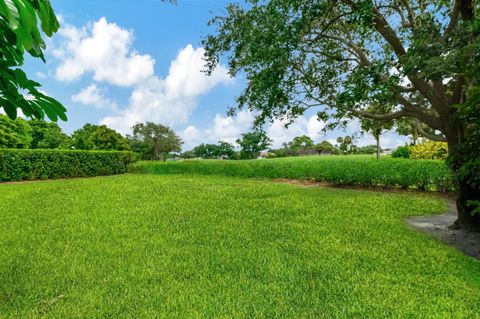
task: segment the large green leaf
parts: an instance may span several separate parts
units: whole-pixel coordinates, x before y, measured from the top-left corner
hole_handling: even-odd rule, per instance
[[[41,33],[42,30],[47,36],[51,36],[59,29],[59,23],[50,4],[49,0],[0,0],[0,108],[4,110],[10,118],[16,118],[20,108],[25,116],[43,119],[46,114],[53,122],[59,119],[67,120],[65,108],[56,100],[38,91],[40,84],[29,79],[19,67],[23,64],[25,50],[34,57],[38,57],[45,61],[43,53],[45,46]]]

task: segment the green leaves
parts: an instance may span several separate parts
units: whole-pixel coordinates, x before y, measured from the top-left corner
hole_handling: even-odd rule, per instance
[[[133,136],[131,139],[132,149],[137,148],[142,151],[142,156],[144,159],[165,160],[170,153],[175,152],[180,152],[183,143],[180,137],[169,127],[149,122],[144,123],[139,123],[133,126]]]
[[[13,119],[17,117],[17,109],[21,109],[25,116],[43,119],[45,115],[53,121],[60,119],[66,121],[66,109],[56,100],[42,93],[37,89],[40,84],[27,78],[26,74],[18,67],[23,65],[25,50],[33,56],[38,57],[45,61],[43,53],[45,46],[39,27],[39,22],[42,31],[48,36],[52,36],[59,28],[59,23],[48,0],[0,0],[0,105],[5,111],[9,117]]]
[[[264,131],[253,131],[255,132],[250,132],[242,134],[242,138],[235,141],[240,145],[241,149],[241,154],[242,158],[250,158],[248,159],[254,158],[258,156],[260,151],[267,149],[271,144],[271,139],[267,137]]]

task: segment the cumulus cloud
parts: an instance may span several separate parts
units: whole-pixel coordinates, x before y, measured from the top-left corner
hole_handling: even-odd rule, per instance
[[[171,63],[168,74],[165,79],[161,79],[156,76],[152,76],[134,89],[130,97],[129,106],[117,115],[104,118],[101,122],[122,132],[128,132],[133,125],[139,122],[149,121],[162,123],[168,125],[183,124],[187,122],[191,114],[197,105],[197,97],[206,94],[213,88],[221,83],[229,83],[231,80],[225,67],[220,66],[210,77],[201,72],[204,65],[203,56],[204,48],[195,48],[189,44],[179,52],[175,60]]]
[[[212,124],[208,127],[204,129],[200,129],[194,126],[189,126],[180,134],[185,142],[185,150],[201,143],[215,143],[219,141],[225,141],[234,144],[237,139],[241,137],[241,134],[245,133],[251,130],[254,117],[253,113],[246,111],[241,111],[234,117],[220,115],[216,114]],[[296,122],[285,128],[285,121],[277,120],[270,124],[266,128],[266,132],[269,138],[273,139],[272,146],[274,148],[282,147],[282,143],[291,141],[295,137],[301,135],[307,135],[317,142],[321,135],[321,131],[324,127],[324,123],[317,120],[316,116],[306,118],[302,116]]]
[[[118,107],[116,103],[110,99],[105,96],[106,89],[99,88],[96,84],[92,84],[87,87],[83,89],[77,94],[72,96],[72,101],[81,103],[86,105],[91,106],[102,109],[107,109],[117,111]]]
[[[61,60],[55,72],[55,79],[68,82],[76,80],[86,73],[92,73],[94,80],[107,82],[114,85],[123,86],[129,86],[140,83],[154,74],[154,59],[149,55],[142,55],[136,52],[132,46],[134,37],[132,31],[123,29],[114,23],[110,23],[103,17],[91,25],[80,28],[68,25],[58,31],[66,40],[63,45],[53,50],[53,55]]]
[[[275,120],[267,129],[267,134],[273,141],[273,147],[281,147],[282,143],[287,143],[297,136],[304,135],[310,136],[309,137],[316,142],[321,135],[321,130],[324,128],[325,124],[317,119],[317,116],[314,115],[309,118],[300,117],[293,123],[286,128],[285,126],[286,122],[281,120]]]
[[[91,75],[94,81],[111,85],[131,88],[131,93],[127,103],[120,103],[121,108],[105,96],[106,91],[95,84],[90,85],[72,97],[73,101],[98,107],[106,107],[116,112],[110,116],[103,118],[100,122],[109,126],[123,133],[128,133],[133,125],[139,122],[151,121],[171,126],[187,123],[191,114],[197,105],[197,97],[207,93],[218,84],[232,81],[225,67],[220,65],[210,77],[202,72],[205,62],[203,58],[204,48],[195,48],[189,44],[180,50],[176,58],[172,61],[167,75],[163,78],[154,74],[154,67],[155,61],[150,55],[138,53],[133,46],[133,32],[108,21],[103,17],[97,21],[80,28],[68,24],[59,31],[64,40],[62,44],[55,47],[51,52],[60,62],[55,72],[55,78],[60,81],[75,81],[86,75]]]
[[[191,125],[181,132],[180,135],[185,142],[184,148],[187,149],[191,148],[201,143],[216,143],[219,141],[224,141],[233,144],[242,134],[251,130],[254,117],[252,113],[248,111],[240,111],[235,117],[227,116],[223,116],[220,114],[216,114],[212,124],[208,128],[200,129],[192,125]]]

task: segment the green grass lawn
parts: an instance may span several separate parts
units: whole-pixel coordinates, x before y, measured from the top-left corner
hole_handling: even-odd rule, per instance
[[[441,212],[447,207],[445,203],[433,195],[402,192],[395,193],[297,186],[260,180],[213,176],[128,174],[115,176],[0,185],[0,318],[95,318],[208,317],[369,318],[478,318],[480,306],[480,263],[429,237],[408,228],[404,222],[405,216]]]

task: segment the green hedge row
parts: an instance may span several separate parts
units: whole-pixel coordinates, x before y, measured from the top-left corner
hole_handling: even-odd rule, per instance
[[[277,178],[308,180],[327,182],[340,185],[411,188],[423,190],[442,191],[454,191],[454,185],[450,171],[443,161],[433,160],[415,160],[399,158],[384,157],[378,161],[371,156],[352,155],[354,156],[319,156],[239,161],[198,160],[191,160],[179,162],[139,162],[131,166],[129,170],[135,173],[180,174],[186,173],[203,174],[211,174],[231,176],[266,178]]]
[[[135,157],[133,152],[119,151],[86,151],[64,150],[0,149],[0,182],[11,181],[80,177],[117,174],[126,172],[128,164],[132,163]]]

